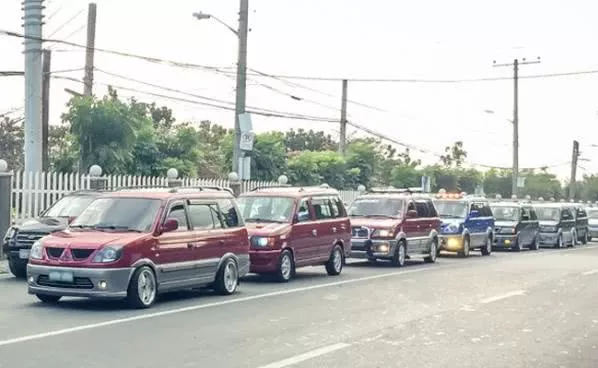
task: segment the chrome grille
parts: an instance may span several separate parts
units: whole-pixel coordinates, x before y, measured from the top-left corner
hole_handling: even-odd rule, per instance
[[[47,235],[49,235],[49,233],[39,232],[19,232],[16,237],[16,245],[19,247],[25,247],[30,248],[33,244],[36,241]]]
[[[369,229],[365,227],[353,227],[352,230],[352,237],[357,238],[369,238]]]

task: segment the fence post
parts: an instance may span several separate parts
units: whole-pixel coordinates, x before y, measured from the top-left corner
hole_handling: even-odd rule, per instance
[[[241,188],[242,184],[237,173],[235,172],[231,172],[228,176],[229,181],[229,185],[233,192],[236,198],[237,197],[241,194]]]
[[[89,170],[89,185],[91,190],[95,190],[99,191],[107,189],[107,185],[108,179],[102,176],[102,168],[98,165],[92,165]]]
[[[11,199],[12,193],[11,182],[12,174],[8,170],[8,163],[4,160],[0,159],[0,235],[2,239],[11,225]],[[0,246],[0,259],[4,259],[5,256],[3,246]]]

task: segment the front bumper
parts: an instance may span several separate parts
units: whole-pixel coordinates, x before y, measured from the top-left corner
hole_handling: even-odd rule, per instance
[[[517,234],[510,234],[506,235],[502,234],[496,234],[493,241],[492,247],[495,248],[501,248],[508,249],[517,246]]]
[[[14,250],[16,249],[9,248],[8,252],[7,253],[8,258],[11,263],[18,268],[25,268],[28,262],[29,257],[29,249],[23,249],[23,251],[19,250],[20,249]]]
[[[369,259],[388,259],[392,258],[398,243],[395,239],[388,240],[374,239],[353,238],[351,241],[351,248],[350,257],[354,258]]]
[[[279,258],[282,251],[280,250],[253,250],[253,249],[249,251],[250,259],[250,272],[255,273],[261,273],[276,272],[278,269]]]
[[[455,252],[459,251],[463,249],[463,236],[460,234],[440,234],[439,239],[439,250],[449,251],[451,252]]]
[[[126,297],[130,279],[134,271],[134,268],[84,268],[62,267],[28,264],[27,267],[28,294],[40,294],[60,296],[65,296],[110,299],[118,299]],[[66,282],[50,280],[50,272],[61,272],[73,275],[73,282]],[[99,284],[101,281],[105,281],[105,287],[101,288]]]
[[[545,232],[541,232],[539,233],[538,234],[538,240],[539,244],[544,245],[557,245],[560,234],[557,232],[549,232],[551,233]]]

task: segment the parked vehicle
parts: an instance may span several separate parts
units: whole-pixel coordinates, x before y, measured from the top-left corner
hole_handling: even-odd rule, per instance
[[[539,241],[540,245],[547,245],[558,248],[564,248],[567,246],[574,246],[576,241],[575,228],[575,217],[569,206],[561,203],[548,203],[544,204],[535,204],[534,207],[540,222]]]
[[[569,207],[574,216],[575,220],[575,228],[574,245],[577,245],[579,241],[584,245],[588,243],[589,239],[589,220],[588,215],[583,205],[579,204],[570,204]]]
[[[352,234],[351,257],[367,259],[371,261],[382,260],[390,260],[396,267],[402,267],[407,259],[416,258],[423,258],[425,262],[432,263],[436,261],[441,221],[430,197],[413,193],[415,190],[386,188],[384,189],[373,189],[370,193],[359,196],[353,202],[348,211],[351,218]]]
[[[8,230],[3,240],[4,251],[8,256],[8,263],[11,273],[18,278],[25,278],[27,265],[31,248],[34,242],[51,233],[63,230],[98,196],[103,192],[86,190],[71,193],[61,198],[44,211],[36,218],[27,219],[22,222],[12,225]]]
[[[293,276],[297,268],[307,266],[324,265],[328,274],[334,276],[341,273],[347,255],[350,250],[350,222],[338,191],[321,187],[289,187],[258,188],[240,195],[238,202],[249,232],[251,245],[250,254],[251,265],[250,269],[253,273],[274,275],[280,282],[288,282]]]
[[[539,241],[540,221],[535,209],[529,201],[506,201],[504,202],[492,202],[491,208],[495,221],[495,236],[493,244],[493,248],[506,249],[520,251],[524,248],[535,250],[539,250]]]
[[[586,209],[586,210],[588,217],[588,221],[589,233],[588,240],[590,241],[594,238],[598,238],[598,207],[591,207]]]
[[[435,205],[442,222],[440,233],[440,242],[439,251],[442,250],[453,252],[457,252],[461,257],[468,257],[471,249],[480,249],[482,255],[486,256],[491,254],[494,237],[494,233],[495,221],[488,200],[483,197],[468,196],[464,193],[439,193],[434,200]]]
[[[224,296],[236,292],[239,278],[249,271],[249,244],[247,232],[233,196],[226,190],[196,188],[183,190],[166,188],[149,190],[125,190],[104,195],[94,200],[66,230],[46,236],[33,244],[27,269],[28,292],[35,295],[43,302],[54,303],[64,296],[99,298],[126,298],[133,307],[148,308],[155,302],[158,293],[209,286]]]

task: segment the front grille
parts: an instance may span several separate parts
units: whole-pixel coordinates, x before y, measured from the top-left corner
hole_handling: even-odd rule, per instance
[[[353,227],[352,230],[352,237],[357,238],[369,238],[369,229],[368,229],[364,227]]]
[[[540,232],[556,232],[556,228],[551,226],[541,226],[540,228]]]
[[[93,285],[92,281],[88,278],[80,277],[74,277],[73,283],[69,283],[57,281],[51,281],[48,275],[40,275],[37,280],[37,283],[42,286],[51,287],[65,288],[82,289],[93,289]]]
[[[47,246],[46,251],[49,257],[54,258],[60,258],[64,250],[64,248],[48,247]]]
[[[84,260],[88,258],[92,254],[94,250],[92,249],[70,249],[73,259],[78,260]]]
[[[16,246],[25,248],[29,248],[32,247],[33,243],[38,240],[45,236],[49,235],[49,233],[39,232],[19,232],[16,237]]]

